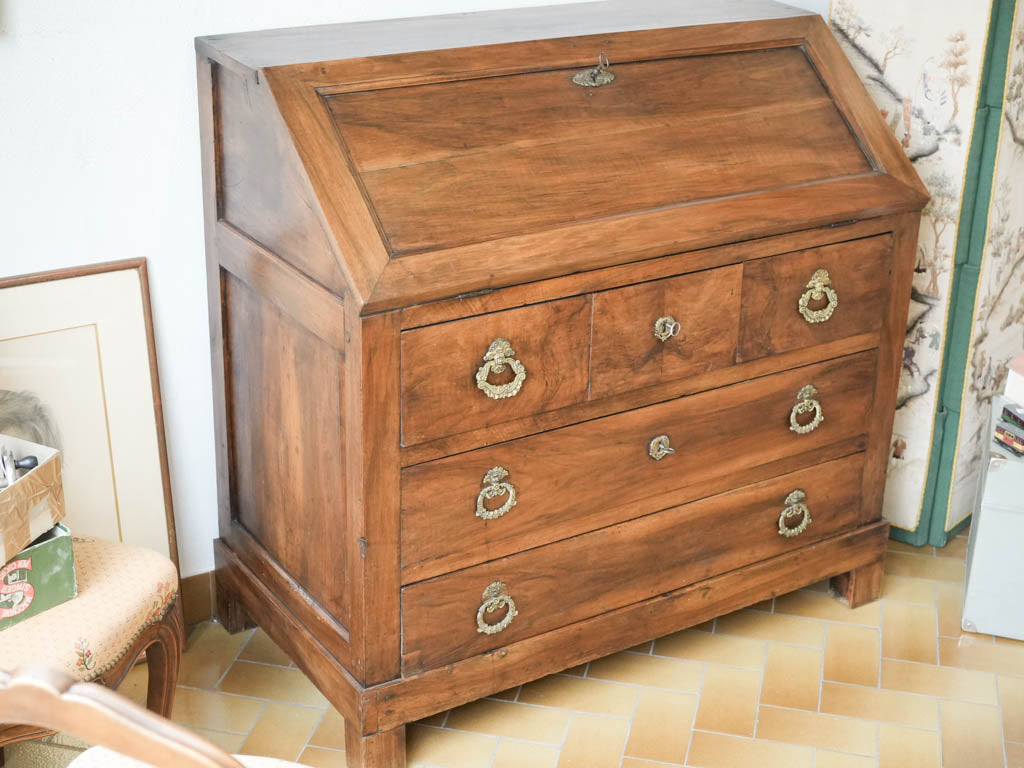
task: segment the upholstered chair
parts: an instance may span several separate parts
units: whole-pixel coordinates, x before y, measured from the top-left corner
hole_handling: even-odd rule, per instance
[[[96,682],[115,689],[145,651],[148,664],[147,708],[162,716],[170,716],[184,641],[182,611],[178,597],[178,574],[171,560],[155,552],[134,546],[76,537],[73,544],[79,596],[0,632],[0,669],[9,671],[25,665],[38,665],[58,671],[71,681]],[[3,763],[3,745],[43,736],[57,729],[19,716],[16,710],[0,710],[0,767]]]

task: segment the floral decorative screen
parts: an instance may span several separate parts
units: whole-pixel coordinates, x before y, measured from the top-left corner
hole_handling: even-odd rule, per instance
[[[945,530],[950,530],[971,513],[982,463],[989,455],[989,414],[993,396],[1002,393],[1007,373],[1006,363],[1024,349],[1024,19],[1018,9],[1012,28],[1005,78],[1005,86],[985,242],[972,320],[951,489],[945,516]]]
[[[950,293],[961,208],[991,8],[990,2],[965,3],[960,0],[909,0],[897,4],[887,0],[835,0],[831,13],[831,28],[932,195],[922,220],[886,492],[884,514],[895,526],[912,532],[919,527],[928,475],[950,301]]]

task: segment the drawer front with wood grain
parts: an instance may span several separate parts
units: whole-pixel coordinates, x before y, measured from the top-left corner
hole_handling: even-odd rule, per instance
[[[743,484],[744,474],[761,465],[775,465],[777,474],[863,449],[873,397],[877,354],[872,350],[418,465],[401,471],[401,527],[403,583],[410,583],[622,521]]]
[[[407,445],[582,402],[587,398],[591,308],[589,295],[502,311],[403,332],[401,342],[402,440]]]
[[[742,566],[778,555],[855,527],[860,514],[864,454],[855,454],[749,486],[406,587],[402,593],[403,641],[403,674],[409,674],[448,663],[633,603]]]
[[[741,266],[735,265],[625,287],[595,294],[594,301],[590,390],[593,399],[707,372],[734,364],[738,336]]]
[[[746,262],[743,267],[742,304],[738,361],[742,362],[858,335],[879,333],[887,305],[891,271],[892,238],[889,234]]]

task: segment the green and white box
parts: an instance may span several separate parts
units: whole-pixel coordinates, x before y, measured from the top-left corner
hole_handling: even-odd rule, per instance
[[[0,568],[0,631],[77,596],[77,582],[74,564],[72,537],[67,527],[58,523]]]

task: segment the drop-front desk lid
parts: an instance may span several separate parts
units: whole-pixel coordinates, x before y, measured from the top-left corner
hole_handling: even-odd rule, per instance
[[[352,25],[206,39],[206,43],[237,65],[262,69],[354,281],[365,271],[364,309],[381,309],[823,224],[922,208],[925,191],[822,20],[773,3],[735,3],[741,13],[782,18],[709,24],[708,4],[665,2],[611,2],[430,19],[430,42],[396,43],[409,21],[365,26],[359,36]],[[303,39],[311,52],[339,54],[334,61],[311,63],[302,59]],[[380,30],[382,55],[368,55],[374,28]],[[461,38],[491,44],[448,47]]]

